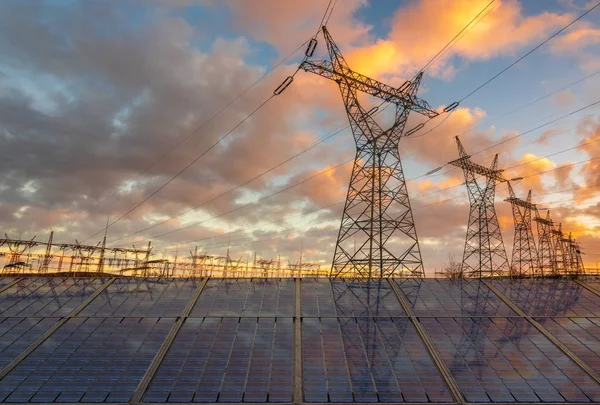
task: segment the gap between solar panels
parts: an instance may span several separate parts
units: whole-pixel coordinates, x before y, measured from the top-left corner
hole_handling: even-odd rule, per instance
[[[67,315],[63,317],[45,332],[40,336],[14,359],[0,371],[0,381],[22,361],[52,335],[56,331],[70,319],[76,316],[91,302],[110,286],[117,278],[110,278],[76,308]]]
[[[191,312],[207,282],[209,278],[205,278],[197,287],[188,302],[186,306],[179,317],[178,317],[154,358],[144,374],[132,396],[131,403],[141,403],[144,395],[154,376],[160,365],[164,359],[185,321]]]
[[[574,279],[573,281],[577,284],[581,286],[597,296],[600,297],[600,291],[598,291],[592,287],[587,284],[580,281],[581,280]]]
[[[572,361],[589,375],[595,381],[600,384],[600,375],[593,369],[584,362],[572,351],[562,343],[542,325],[522,310],[514,303],[487,280],[481,279],[482,283],[485,285],[515,312],[523,318],[533,326],[549,340],[559,349]]]
[[[409,317],[419,336],[423,342],[427,350],[435,365],[449,389],[456,403],[461,404],[467,403],[457,383],[451,374],[448,368],[435,347],[424,328],[419,321],[405,297],[398,287],[392,280],[388,279],[388,281],[392,290],[399,301],[403,309]]]

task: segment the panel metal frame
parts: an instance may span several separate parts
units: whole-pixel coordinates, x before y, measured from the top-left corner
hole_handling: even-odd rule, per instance
[[[172,327],[169,333],[161,345],[152,362],[141,379],[132,396],[130,403],[137,404],[141,403],[144,395],[154,377],[156,372],[172,345],[176,337],[192,310],[204,288],[208,281],[208,278],[201,281],[190,298],[186,306]]]
[[[576,279],[573,279],[574,282],[583,287],[592,293],[599,297],[600,297],[600,291],[597,290],[593,287],[587,284],[586,283]]]
[[[117,279],[115,278],[110,278],[76,308],[67,315],[63,317],[39,337],[14,359],[0,371],[0,381],[22,361],[52,335],[57,330],[69,320],[74,317],[79,313],[92,301],[97,297]]]
[[[434,316],[417,316],[412,309],[410,303],[393,279],[387,281],[405,313],[392,318],[408,318],[412,324],[448,389],[454,401],[442,405],[483,405],[477,401],[467,403],[457,383],[420,320],[422,318],[490,318],[490,315]],[[283,316],[282,318],[293,318],[293,337],[294,343],[292,361],[292,404],[315,405],[304,401],[303,382],[303,371],[302,324],[304,318],[346,318],[350,316],[302,316],[302,279],[294,278],[294,303],[293,316]],[[203,292],[209,278],[203,278],[199,283],[181,314],[176,321],[135,390],[129,403],[136,404],[153,404],[150,402],[142,402],[144,396],[161,364],[186,320]],[[521,318],[530,324],[571,360],[593,380],[600,385],[600,374],[585,363],[539,322],[534,318],[573,318],[573,316],[529,316],[512,301],[487,280],[482,280],[487,288],[514,311],[516,315],[498,317],[503,318]],[[71,318],[81,317],[80,312],[104,291],[116,279],[111,277],[73,311],[59,320],[0,371],[0,381],[5,376]],[[600,291],[578,280],[573,281],[600,297]],[[5,291],[18,283],[22,278],[16,278],[8,284],[0,288],[0,292]],[[203,318],[239,318],[239,316],[203,316]],[[387,316],[359,316],[353,318],[391,318]],[[130,316],[109,316],[101,318],[141,318]],[[559,403],[543,402],[544,405],[558,405]],[[507,405],[510,403],[494,402],[494,405]],[[428,405],[443,404],[429,401]],[[425,403],[409,403],[413,405],[425,405]],[[347,404],[358,405],[362,403],[355,402]],[[559,404],[564,405],[571,403],[567,401]],[[257,315],[256,318],[268,317]],[[600,319],[600,317],[587,317]],[[225,405],[229,403],[219,403]]]
[[[444,362],[424,328],[413,311],[405,297],[393,280],[387,279],[395,295],[414,326],[426,349],[431,357],[434,364],[440,373],[443,380],[447,386],[456,404],[466,404],[465,399],[461,392],[457,382],[455,381],[448,368]]]
[[[584,362],[573,352],[561,342],[543,326],[532,317],[528,315],[523,311],[503,294],[494,286],[486,280],[481,280],[484,284],[512,309],[541,333],[549,340],[572,361],[584,371],[594,380],[600,385],[600,374],[590,367]]]
[[[23,279],[21,278],[15,278],[14,280],[5,285],[0,288],[0,293],[1,293],[7,290],[15,285],[20,281]]]
[[[294,317],[293,321],[294,333],[293,369],[292,382],[292,401],[295,405],[303,402],[303,375],[302,352],[302,321],[301,298],[301,278],[295,278]]]

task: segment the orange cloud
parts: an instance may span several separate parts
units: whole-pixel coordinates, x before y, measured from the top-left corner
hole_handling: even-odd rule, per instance
[[[543,183],[544,177],[545,176],[533,175],[541,172],[555,168],[559,165],[547,158],[538,158],[535,154],[527,153],[518,160],[519,165],[513,169],[508,170],[505,176],[509,178],[523,177],[523,180],[520,180],[518,184],[523,191],[532,190],[535,195],[536,192],[541,193],[545,190]]]
[[[570,53],[575,52],[591,45],[600,44],[600,29],[593,28],[585,23],[586,27],[574,30],[563,35],[562,35],[552,42],[551,47],[552,51],[559,53]]]
[[[356,70],[364,74],[378,76],[389,74],[401,75],[419,69],[424,65],[478,14],[490,2],[486,0],[420,0],[398,9],[392,19],[392,28],[388,38],[380,40],[369,46],[354,50],[350,58],[357,66]],[[515,0],[508,0],[492,6],[486,15],[470,28],[468,33],[455,42],[448,52],[431,66],[430,73],[443,78],[451,78],[456,70],[448,61],[454,54],[470,60],[485,60],[501,55],[514,54],[526,45],[544,37],[557,28],[569,22],[573,17],[567,13],[562,15],[546,12],[538,15],[525,17],[520,3]]]

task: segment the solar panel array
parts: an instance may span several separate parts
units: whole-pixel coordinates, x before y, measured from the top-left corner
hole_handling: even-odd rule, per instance
[[[391,280],[263,279],[23,278],[0,278],[0,401],[10,403],[352,403],[600,403],[600,279],[592,278],[577,280],[555,279],[490,280],[404,279]]]

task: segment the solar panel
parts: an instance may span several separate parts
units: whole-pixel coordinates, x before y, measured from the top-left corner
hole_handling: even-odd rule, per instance
[[[201,280],[195,279],[159,279],[123,278],[117,278],[112,284],[81,311],[81,316],[114,316],[121,317],[128,316],[139,317],[143,316],[160,317],[179,317]]]
[[[71,318],[21,362],[0,382],[0,401],[11,402],[127,402],[147,369],[174,322],[173,318]]]
[[[404,293],[414,312],[418,316],[510,316],[517,315],[507,305],[479,280],[475,279],[458,279],[454,280],[446,279],[408,279],[404,280],[395,280],[400,290]]]
[[[144,397],[144,402],[291,402],[292,394],[293,325],[291,318],[188,318],[176,338],[159,368]]]
[[[255,317],[259,316],[274,317],[286,317],[293,316],[294,306],[294,294],[295,288],[293,279],[212,279],[207,282],[197,302],[193,308],[190,316],[194,317],[215,316]]]
[[[600,386],[595,382],[545,337],[522,318],[466,318],[422,318],[421,321],[468,402],[587,402],[600,400]]]
[[[20,281],[0,294],[0,316],[30,316],[34,317],[65,316],[78,306],[106,281],[102,279],[86,278],[27,278]]]
[[[336,309],[338,316],[406,316],[397,297],[393,291],[387,279],[357,279],[353,280],[333,279],[330,280]]]
[[[369,402],[452,403],[453,398],[413,322],[421,322],[467,402],[574,403],[600,401],[600,385],[535,327],[512,310],[479,280],[399,280],[301,279],[301,335],[294,336],[295,281],[291,279],[208,279],[188,318],[179,318],[202,280],[117,278],[74,317],[67,317],[105,283],[107,279],[61,278],[24,278],[0,294],[0,369],[6,366],[47,331],[57,329],[0,379],[0,402],[128,402],[145,374],[149,377],[142,402],[171,403],[292,403],[295,343],[301,343],[302,363],[302,403],[365,403]],[[594,370],[600,369],[600,297],[574,281],[557,279],[515,280],[488,280]],[[418,318],[411,320],[404,312],[391,282],[397,287]],[[177,318],[183,323],[172,341],[165,341]],[[165,356],[156,357],[162,344],[167,343]],[[584,278],[593,287],[600,279]],[[155,358],[157,367],[148,369]]]
[[[364,318],[304,318],[302,327],[304,400],[311,402],[452,402],[452,398],[443,382],[441,377],[409,319],[405,318]]]
[[[329,279],[301,279],[301,300],[302,316],[307,317],[313,317],[317,316],[328,317],[335,317],[337,313],[336,312],[331,283]]]
[[[536,318],[544,327],[562,343],[578,356],[584,362],[594,370],[600,371],[600,318]]]
[[[10,283],[14,280],[14,278],[8,277],[0,277],[0,288],[4,286],[9,284]]]
[[[22,352],[40,336],[59,320],[59,318],[35,318],[31,317],[23,318],[0,318],[0,370],[8,364]]]
[[[579,280],[583,282],[583,283],[590,287],[597,292],[600,293],[600,278],[598,277],[586,277]],[[596,315],[599,316],[600,316],[600,315]]]
[[[600,316],[600,298],[575,282],[567,279],[505,279],[501,280],[491,280],[492,285],[496,288],[529,316]]]

